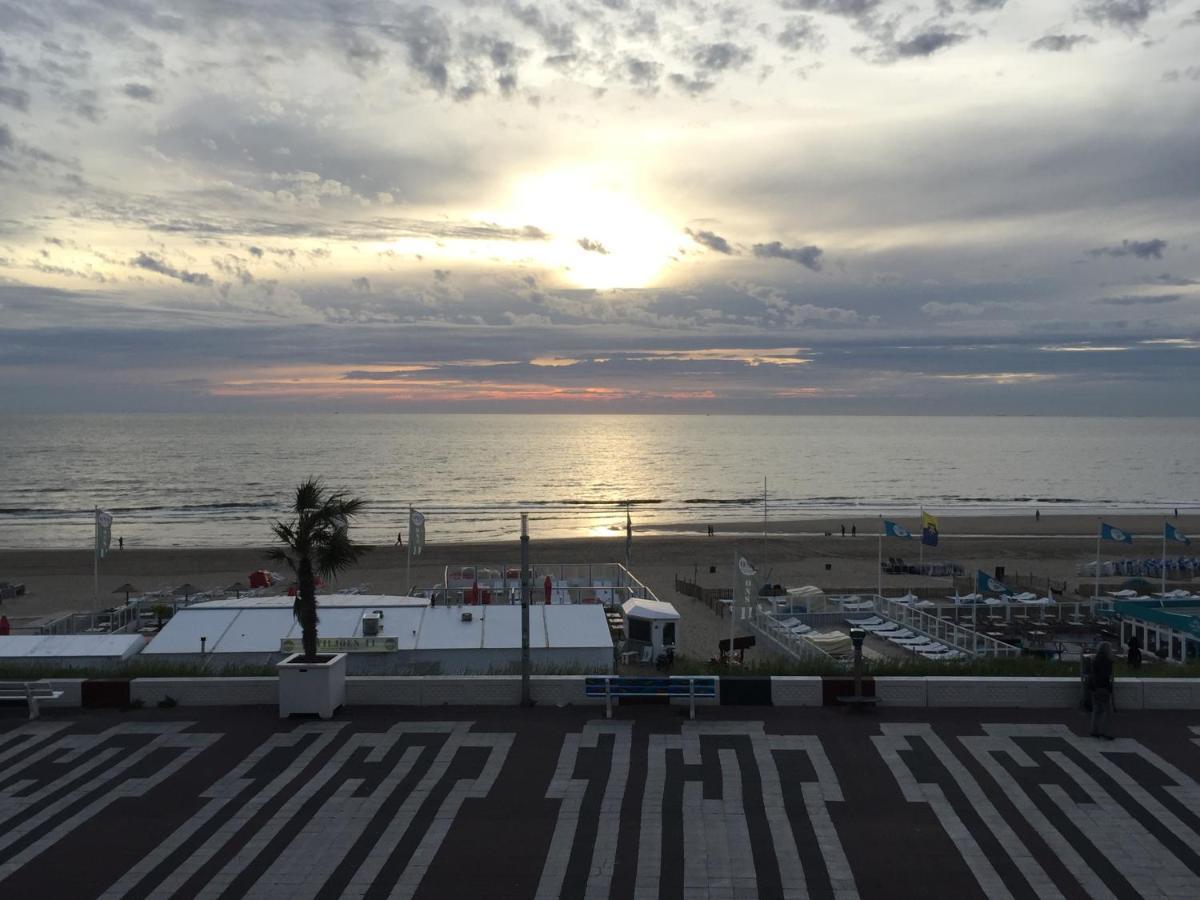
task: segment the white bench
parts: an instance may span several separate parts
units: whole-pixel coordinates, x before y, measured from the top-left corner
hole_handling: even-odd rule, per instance
[[[61,698],[64,692],[53,687],[50,683],[43,681],[29,682],[7,681],[0,681],[0,701],[17,701],[26,703],[29,710],[29,720],[38,719],[40,712],[38,704],[40,700],[49,700]]]

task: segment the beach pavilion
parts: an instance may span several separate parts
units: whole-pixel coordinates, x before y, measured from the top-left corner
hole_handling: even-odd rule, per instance
[[[1133,635],[1138,635],[1144,652],[1163,656],[1167,660],[1181,663],[1200,658],[1200,596],[1192,595],[1161,599],[1115,600],[1114,612],[1120,616],[1120,643],[1124,646]]]
[[[669,649],[673,652],[678,644],[680,615],[672,603],[634,597],[622,604],[625,621],[625,632],[630,650],[641,651],[643,661],[652,662]]]

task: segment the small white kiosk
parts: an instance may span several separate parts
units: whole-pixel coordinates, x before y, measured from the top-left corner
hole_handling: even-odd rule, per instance
[[[622,605],[625,621],[625,633],[631,648],[642,650],[644,660],[651,663],[667,650],[675,651],[678,641],[678,624],[681,617],[672,603],[632,597]],[[649,659],[645,659],[645,650],[649,650]]]

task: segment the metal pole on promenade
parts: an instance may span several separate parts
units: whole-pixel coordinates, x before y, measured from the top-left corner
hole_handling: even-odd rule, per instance
[[[408,526],[408,542],[406,554],[406,579],[404,588],[406,596],[411,592],[411,571],[412,549],[412,519],[413,509],[410,505],[409,509]]]
[[[1166,526],[1165,523],[1163,528],[1162,545],[1161,568],[1161,595],[1165,597],[1167,576],[1166,575]]]
[[[1102,525],[1101,520],[1097,519],[1096,557],[1096,571],[1094,595],[1094,602],[1099,599],[1100,591],[1100,545],[1102,530]],[[1095,605],[1093,605],[1093,614],[1095,610]]]
[[[98,576],[100,552],[100,530],[99,517],[100,511],[97,506],[94,510],[94,540],[93,544],[94,576],[93,617],[98,612],[99,574]]]
[[[521,513],[521,638],[522,642],[521,657],[521,704],[527,707],[532,705],[530,683],[531,667],[530,644],[530,621],[531,577],[529,555],[528,513]]]
[[[730,621],[728,653],[726,659],[727,666],[732,663],[733,646],[735,631],[735,616],[738,599],[738,591],[740,587],[738,575],[739,569],[739,559],[736,546],[734,552],[733,569],[734,581],[729,610]]]

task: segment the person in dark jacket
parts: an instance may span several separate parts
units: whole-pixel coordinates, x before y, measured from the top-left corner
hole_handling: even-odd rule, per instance
[[[1135,632],[1131,636],[1127,644],[1127,662],[1130,667],[1135,669],[1140,668],[1142,660],[1141,642]]]
[[[1110,645],[1106,642],[1101,643],[1093,660],[1089,682],[1092,708],[1091,713],[1091,736],[1112,740],[1113,736],[1108,733],[1111,725],[1112,711],[1113,675],[1113,661]]]

